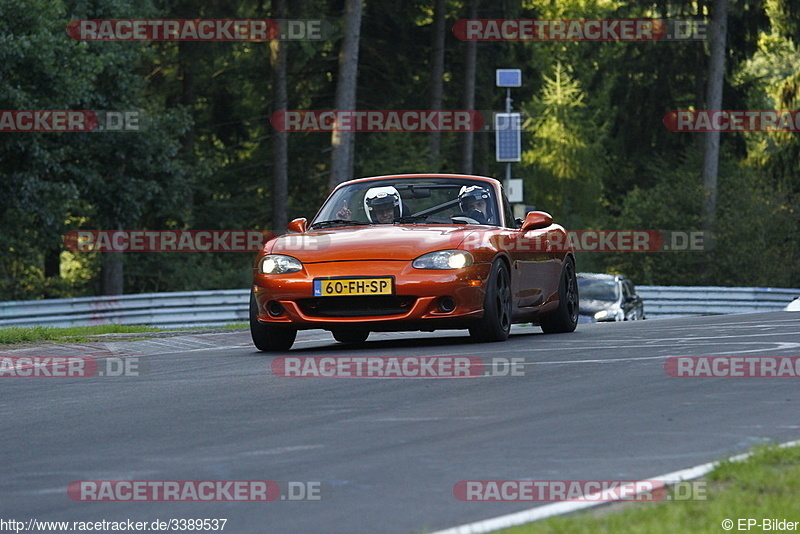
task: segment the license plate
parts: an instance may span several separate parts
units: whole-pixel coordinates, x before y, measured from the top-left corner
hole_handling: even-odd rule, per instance
[[[380,278],[349,278],[327,279],[314,279],[314,296],[346,296],[369,295],[393,295],[393,280],[390,276]]]

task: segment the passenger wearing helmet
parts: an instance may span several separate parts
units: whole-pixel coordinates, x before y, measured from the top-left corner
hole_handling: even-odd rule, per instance
[[[364,200],[364,210],[370,222],[377,223],[388,224],[393,223],[394,219],[402,216],[402,204],[399,193],[393,186],[383,186],[369,189],[365,195]]]
[[[476,220],[482,224],[495,224],[494,214],[491,203],[491,195],[489,190],[480,186],[475,185],[473,186],[465,186],[461,188],[458,199],[460,208],[464,214],[471,218]]]

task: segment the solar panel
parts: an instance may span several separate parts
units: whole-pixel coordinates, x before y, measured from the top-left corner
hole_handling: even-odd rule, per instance
[[[496,138],[496,162],[517,162],[521,161],[521,113],[496,113],[494,123]]]

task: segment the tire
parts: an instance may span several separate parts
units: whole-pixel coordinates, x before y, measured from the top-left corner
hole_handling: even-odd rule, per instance
[[[578,287],[575,268],[573,260],[568,257],[564,263],[559,284],[559,306],[555,311],[545,316],[540,319],[540,325],[544,333],[548,334],[557,333],[566,333],[573,332],[576,328],[578,321],[579,299]]]
[[[258,321],[258,309],[254,295],[251,294],[249,312],[251,337],[254,345],[259,351],[266,352],[284,351],[290,349],[294,342],[297,334],[297,329],[289,327],[284,327],[265,325]]]
[[[370,334],[371,333],[367,330],[348,328],[334,329],[331,333],[337,342],[344,343],[364,343]]]
[[[469,328],[471,338],[477,342],[492,342],[505,341],[509,336],[511,326],[512,304],[510,280],[510,275],[508,269],[502,260],[497,260],[493,263],[488,280],[484,303],[484,315],[476,325]]]

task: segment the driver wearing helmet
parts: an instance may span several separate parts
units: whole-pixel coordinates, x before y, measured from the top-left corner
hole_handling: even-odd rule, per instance
[[[370,222],[374,223],[389,224],[393,223],[394,219],[402,216],[402,202],[398,191],[393,186],[383,186],[369,189],[365,195],[364,200],[364,210]]]
[[[477,185],[465,186],[461,188],[458,198],[460,208],[464,214],[482,224],[495,224],[494,215],[491,205],[491,195],[488,189]]]

